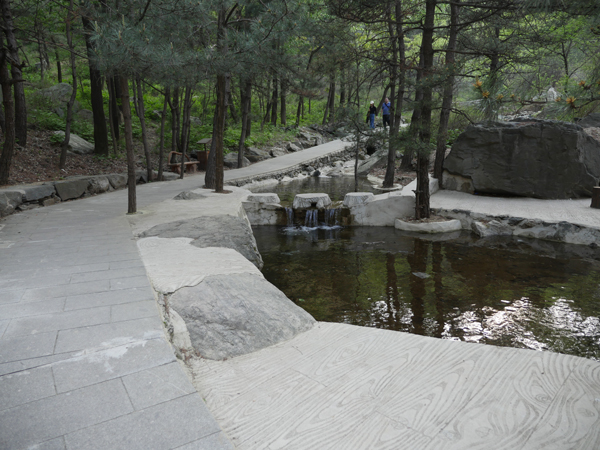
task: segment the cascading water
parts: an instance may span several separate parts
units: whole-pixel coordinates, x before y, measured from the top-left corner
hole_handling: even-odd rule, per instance
[[[287,220],[287,227],[293,227],[294,225],[294,213],[293,209],[289,207],[285,207],[285,209]]]
[[[325,225],[326,227],[330,227],[339,226],[339,222],[340,208],[327,208],[324,212],[324,217]]]
[[[318,225],[318,211],[319,210],[316,209],[312,210],[306,210],[305,221],[304,226],[310,228],[316,228]]]

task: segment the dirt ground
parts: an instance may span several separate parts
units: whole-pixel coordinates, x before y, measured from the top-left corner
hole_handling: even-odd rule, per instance
[[[60,155],[60,145],[51,141],[52,131],[30,130],[28,132],[28,143],[26,148],[17,147],[12,160],[9,181],[9,185],[23,184],[47,181],[59,180],[69,176],[82,175],[90,175],[114,173],[125,173],[127,169],[126,159],[124,149],[116,156],[112,155],[108,158],[99,157],[94,155],[84,155],[68,154],[65,170],[59,170],[58,166]],[[145,159],[141,145],[135,148],[136,158],[136,168],[141,169],[145,168]],[[153,166],[158,167],[158,155],[152,155]]]

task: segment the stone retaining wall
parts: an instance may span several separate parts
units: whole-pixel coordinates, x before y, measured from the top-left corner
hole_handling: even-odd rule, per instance
[[[76,199],[124,188],[127,186],[127,174],[108,174],[104,175],[71,177],[64,180],[27,185],[21,185],[0,189],[0,217],[4,217],[16,212],[50,205],[64,201]],[[147,172],[139,169],[136,173],[136,184],[147,183]],[[163,180],[177,179],[178,175],[171,173],[163,173]]]
[[[589,246],[593,248],[597,247],[600,242],[600,228],[593,228],[566,222],[547,222],[541,220],[507,216],[493,216],[462,210],[455,210],[435,209],[433,213],[441,216],[460,220],[463,229],[470,230],[481,237],[496,236],[511,236],[522,237]]]

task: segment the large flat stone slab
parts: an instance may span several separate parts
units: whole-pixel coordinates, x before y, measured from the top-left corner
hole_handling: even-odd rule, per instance
[[[207,276],[221,274],[238,274],[251,273],[262,277],[260,271],[237,251],[231,249],[211,247],[205,248],[199,248],[191,245],[192,239],[188,238],[172,238],[168,239],[152,237],[141,239],[138,243],[141,255],[155,290],[162,293],[172,293],[183,287],[194,286],[203,281]]]
[[[237,251],[254,264],[260,269],[263,267],[262,257],[258,251],[256,241],[247,220],[227,215],[200,217],[182,221],[170,222],[156,226],[142,233],[140,237],[178,238],[182,237],[194,239],[191,244],[199,248],[214,247],[230,248]]]
[[[234,276],[218,275],[208,277],[199,285],[189,288],[182,288],[169,298],[169,307],[175,310],[185,322],[194,348],[202,357],[210,359],[223,359],[248,353],[291,339],[299,333],[309,330],[315,324],[315,320],[305,311],[296,305],[273,285],[257,274],[246,273]]]
[[[314,328],[290,340],[254,353],[224,361],[199,360],[195,362],[196,384],[216,418],[238,449],[343,449],[348,450],[381,449],[433,450],[448,449],[560,449],[571,448],[594,450],[600,445],[600,416],[596,399],[600,388],[600,363],[576,357],[547,352],[507,348],[438,339],[385,330],[330,323],[318,323]]]

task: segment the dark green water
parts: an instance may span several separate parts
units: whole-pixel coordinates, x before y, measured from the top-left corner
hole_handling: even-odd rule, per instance
[[[452,240],[439,241],[416,238],[390,228],[352,228],[333,230],[293,231],[275,227],[255,227],[254,233],[265,264],[263,271],[266,278],[318,320],[345,323],[396,330],[434,337],[564,353],[600,360],[600,251],[586,247],[510,238],[476,239],[467,233],[457,233]]]

